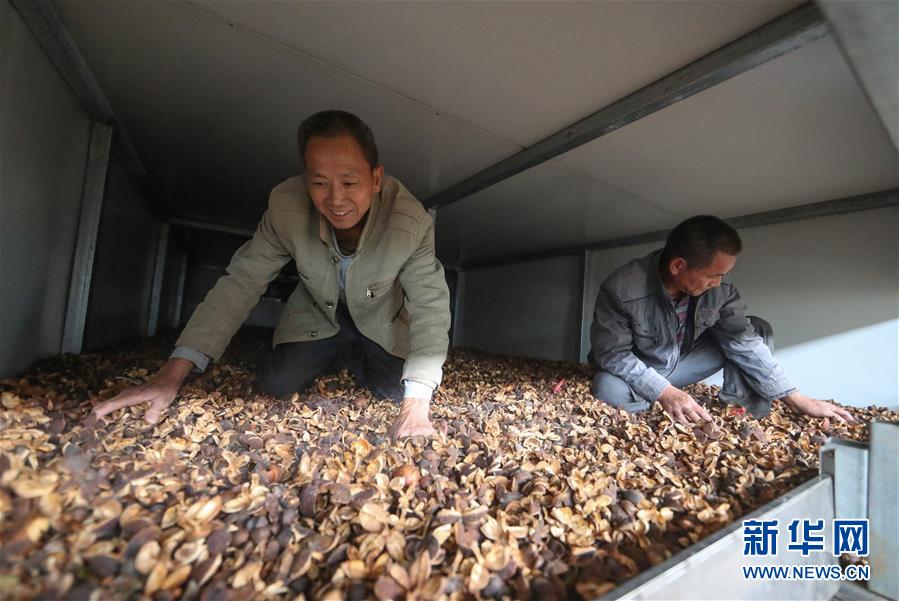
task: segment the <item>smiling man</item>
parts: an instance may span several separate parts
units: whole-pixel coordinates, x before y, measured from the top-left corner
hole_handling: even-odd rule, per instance
[[[127,406],[150,403],[144,418],[154,424],[175,398],[184,378],[193,370],[204,370],[210,359],[218,359],[268,285],[288,262],[294,261],[300,281],[285,307],[271,346],[259,361],[257,380],[262,391],[278,396],[303,391],[320,375],[339,365],[350,365],[357,381],[379,395],[403,403],[389,434],[394,437],[434,434],[428,413],[433,390],[439,385],[447,352],[450,318],[448,289],[441,264],[435,256],[433,222],[423,206],[399,182],[384,173],[370,128],[354,114],[334,110],[317,113],[302,123],[297,136],[306,175],[291,177],[271,190],[268,207],[252,239],[236,251],[224,275],[197,308],[182,333],[167,364],[145,384],[128,390],[95,408],[97,418]]]
[[[724,367],[724,381],[719,400],[744,406],[759,418],[769,412],[772,400],[781,399],[796,413],[854,421],[843,407],[804,396],[790,381],[773,356],[772,327],[762,319],[747,315],[747,307],[728,275],[735,265],[743,244],[735,229],[714,216],[695,216],[679,224],[669,234],[664,248],[619,268],[602,283],[596,302],[592,326],[590,362],[596,369],[592,392],[597,398],[631,412],[649,409],[655,402],[681,422],[711,420],[706,410],[681,387],[701,381]]]

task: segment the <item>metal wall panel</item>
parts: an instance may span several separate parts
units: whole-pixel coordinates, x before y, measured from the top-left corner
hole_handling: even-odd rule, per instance
[[[459,285],[454,345],[490,352],[558,360],[577,360],[578,329],[581,300],[582,261],[580,255],[521,264],[462,272],[459,277]]]
[[[61,350],[65,353],[78,353],[82,351],[97,242],[110,158],[113,129],[109,126],[95,121],[92,126],[92,131],[84,182],[70,286],[67,303],[65,323]]]
[[[29,365],[33,360],[59,352],[61,343],[91,124],[75,98],[9,2],[0,0],[0,70],[3,74],[0,87],[3,100],[0,106],[0,212],[0,376],[11,376]]]
[[[126,172],[119,160],[114,158],[111,162],[96,252],[93,281],[89,304],[84,346],[84,350],[95,350],[128,338],[144,336],[147,328],[153,278],[161,222],[151,211],[144,197]]]
[[[224,276],[226,272],[224,267],[207,265],[189,264],[188,269],[181,315],[183,324],[187,323],[197,306],[201,303],[220,277]],[[276,299],[269,299],[263,298],[251,311],[244,323],[246,325],[274,328],[277,324],[285,304]]]
[[[800,566],[837,566],[839,560],[829,553],[792,554],[787,561],[784,553],[765,556],[744,556],[744,520],[778,520],[782,534],[791,520],[806,519],[822,519],[829,526],[834,516],[832,483],[829,477],[819,476],[799,486],[773,501],[733,522],[717,532],[636,576],[602,597],[599,601],[625,600],[629,601],[731,599],[762,601],[772,599],[831,599],[840,585],[839,581],[788,579],[746,579],[743,574],[743,566],[761,567],[786,564]],[[825,550],[832,548],[832,535],[828,527],[824,533]]]
[[[170,235],[165,264],[160,303],[160,309],[158,325],[158,331],[162,332],[170,330],[177,326],[176,320],[177,306],[177,296],[183,252],[178,246],[177,237]]]

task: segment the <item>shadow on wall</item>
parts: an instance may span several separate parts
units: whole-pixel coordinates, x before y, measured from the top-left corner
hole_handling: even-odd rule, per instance
[[[817,398],[834,399],[844,404],[856,406],[876,405],[890,407],[899,406],[899,361],[897,357],[899,346],[899,318],[843,333],[785,347],[779,346],[775,332],[776,357],[790,378],[804,394]],[[721,385],[721,371],[705,381],[711,384]]]

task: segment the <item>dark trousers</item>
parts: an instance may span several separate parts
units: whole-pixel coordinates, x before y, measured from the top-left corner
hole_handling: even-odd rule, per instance
[[[319,375],[335,372],[344,367],[349,368],[357,384],[368,388],[377,396],[402,401],[405,392],[401,380],[404,364],[404,359],[391,355],[380,346],[360,333],[353,321],[345,304],[341,302],[338,306],[337,316],[340,329],[335,336],[318,341],[286,343],[267,348],[258,362],[257,375],[257,386],[265,393],[278,397],[307,389]]]
[[[673,386],[679,388],[702,381],[723,368],[724,372],[723,384],[718,396],[723,402],[740,404],[757,417],[762,417],[770,412],[771,400],[760,397],[749,387],[740,369],[726,358],[718,345],[709,333],[704,333],[696,342],[688,354],[680,358],[673,370],[666,377]],[[619,408],[632,412],[642,411],[651,407],[655,399],[645,399],[637,395],[624,380],[606,371],[600,370],[594,375],[593,388],[594,396]],[[749,321],[773,353],[773,330],[768,322],[755,316],[749,316]]]

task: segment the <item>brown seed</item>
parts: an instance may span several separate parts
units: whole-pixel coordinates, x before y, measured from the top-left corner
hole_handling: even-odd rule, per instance
[[[111,557],[103,555],[99,555],[87,558],[87,565],[90,571],[100,578],[111,577],[118,573],[120,566],[120,562],[117,560]]]
[[[263,553],[263,557],[264,561],[268,562],[272,561],[277,558],[280,552],[280,546],[276,540],[270,540],[267,544]]]
[[[182,544],[174,554],[174,559],[181,564],[190,564],[197,560],[206,549],[205,545],[202,544],[197,541],[192,541],[187,543]]]
[[[210,534],[207,538],[206,543],[209,555],[212,556],[218,555],[224,552],[231,542],[231,535],[226,528],[219,528],[210,533]]]
[[[405,594],[405,589],[389,576],[383,575],[378,578],[375,584],[374,591],[375,595],[379,600],[384,601],[398,599]]]
[[[628,501],[635,506],[637,506],[643,501],[644,497],[642,493],[636,490],[626,490],[621,492],[622,498]]]
[[[196,564],[191,573],[190,577],[201,586],[208,582],[217,571],[222,563],[222,555],[215,555],[210,558]]]
[[[166,576],[168,575],[167,565],[163,562],[157,562],[151,567],[144,589],[144,593],[150,595],[163,588]]]
[[[129,540],[137,533],[145,529],[155,529],[156,527],[154,523],[148,519],[142,518],[140,519],[134,519],[122,525],[122,536]]]
[[[414,465],[406,464],[397,467],[391,472],[390,477],[392,479],[402,479],[404,487],[413,487],[417,486],[421,476],[420,471]]]
[[[162,548],[156,540],[145,543],[139,550],[134,560],[135,569],[140,573],[145,575],[150,573],[157,564]]]
[[[162,585],[162,589],[170,590],[181,586],[188,578],[191,572],[191,565],[182,565],[167,575]]]
[[[2,543],[11,582],[30,583],[38,570],[51,596],[114,598],[133,595],[128,586],[157,588],[145,598],[225,601],[302,595],[309,599],[388,597],[429,599],[467,595],[474,566],[480,598],[594,598],[784,493],[816,472],[824,421],[795,416],[777,400],[762,421],[716,403],[717,388],[698,386],[686,392],[705,401],[714,423],[698,424],[698,435],[655,410],[630,416],[594,400],[590,391],[590,373],[576,365],[494,357],[453,349],[430,409],[444,431],[433,440],[383,446],[383,438],[396,409],[388,403],[370,403],[360,410],[353,400],[370,394],[355,386],[349,372],[320,377],[316,400],[299,393],[291,404],[255,393],[247,368],[267,340],[243,354],[239,333],[228,352],[243,363],[224,358],[183,388],[182,395],[159,424],[147,428],[137,407],[85,428],[83,398],[110,399],[129,384],[118,375],[144,382],[160,363],[157,344],[140,344],[141,354],[130,350],[65,357],[57,374],[42,367],[2,385],[20,400],[12,409],[0,408],[0,510],[3,514]],[[868,420],[899,421],[899,414],[874,407],[851,410],[862,424],[829,424],[840,437],[865,441]],[[47,495],[24,497],[15,491],[55,478]],[[84,564],[89,579],[74,583],[69,567]],[[420,476],[413,486],[397,468],[410,465]],[[242,569],[243,587],[231,587]],[[123,562],[113,575],[111,560]],[[68,430],[54,424],[61,415]]]

